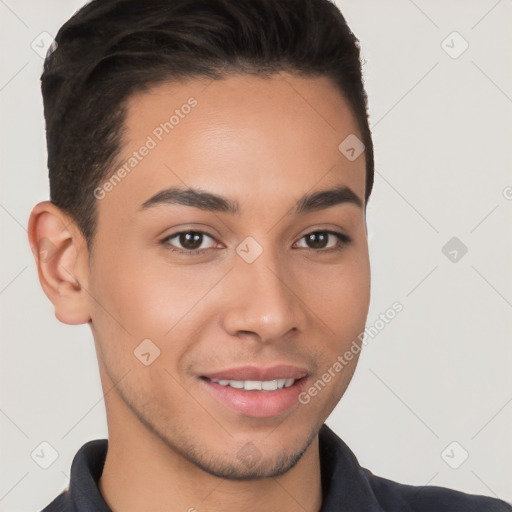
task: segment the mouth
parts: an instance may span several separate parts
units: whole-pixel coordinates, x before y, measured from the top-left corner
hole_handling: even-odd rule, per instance
[[[274,391],[291,387],[296,381],[296,379],[287,379],[283,378],[279,379],[262,381],[256,380],[217,380],[211,379],[212,382],[221,386],[228,386],[237,389],[242,389],[246,391],[251,391],[255,390],[260,391]]]
[[[215,401],[240,415],[258,418],[267,418],[276,417],[288,411],[298,404],[298,397],[305,385],[308,375],[307,370],[301,368],[289,366],[276,366],[271,368],[241,367],[203,376],[200,379]]]

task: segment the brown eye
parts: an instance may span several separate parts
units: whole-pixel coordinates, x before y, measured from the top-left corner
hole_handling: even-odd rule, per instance
[[[305,236],[306,242],[310,248],[316,249],[320,249],[325,248],[329,240],[329,234],[325,232],[315,232]]]
[[[185,233],[180,233],[178,239],[180,243],[184,249],[190,249],[188,250],[198,249],[201,245],[203,241],[203,234],[196,232],[189,232]]]
[[[316,231],[303,236],[300,240],[304,240],[306,244],[306,248],[314,250],[331,249],[341,248],[352,240],[349,237],[341,233],[330,231]]]
[[[214,244],[215,240],[209,235],[203,232],[197,231],[183,231],[170,235],[162,240],[162,243],[167,246],[173,251],[186,253],[195,252],[200,253],[204,250],[210,249]]]

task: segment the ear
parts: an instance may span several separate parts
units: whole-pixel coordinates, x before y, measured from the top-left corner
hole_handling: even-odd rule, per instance
[[[86,323],[90,321],[87,287],[89,274],[88,253],[86,241],[79,229],[71,218],[59,208],[49,201],[45,201],[36,205],[31,212],[28,229],[29,242],[32,249],[37,267],[39,279],[43,290],[54,306],[57,319],[64,323],[73,325]]]

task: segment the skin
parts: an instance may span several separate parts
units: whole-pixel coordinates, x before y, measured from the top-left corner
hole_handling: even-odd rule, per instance
[[[198,79],[158,86],[130,97],[120,164],[145,141],[155,128],[193,95],[198,105],[110,192],[97,202],[98,225],[91,254],[75,222],[48,201],[35,206],[28,227],[43,289],[53,303],[58,320],[70,324],[89,323],[94,337],[106,406],[110,445],[99,488],[113,511],[247,511],[318,511],[322,500],[317,432],[348,386],[357,363],[357,355],[306,405],[297,403],[283,414],[260,419],[232,411],[206,390],[201,375],[243,365],[272,366],[284,363],[308,369],[306,389],[321,377],[364,329],[370,300],[370,275],[364,205],[365,175],[364,155],[350,162],[337,148],[350,133],[362,138],[347,102],[327,78],[300,77],[281,73],[268,78],[242,74],[215,81]],[[240,203],[242,213],[213,212],[174,203],[141,210],[141,205],[156,193],[171,186],[188,186],[225,196]],[[301,214],[293,214],[294,203],[305,194],[342,185],[350,188],[361,200],[363,207],[348,202]],[[200,256],[170,251],[184,249],[178,238],[161,240],[183,230],[206,232],[201,247],[208,249]],[[352,240],[342,245],[331,234],[326,248],[311,247],[304,235],[327,229],[345,234]],[[248,235],[254,238],[264,251],[253,263],[246,263],[235,250]],[[147,367],[133,354],[138,345],[148,337],[160,350],[160,356]],[[37,255],[47,239],[56,247],[50,259]],[[252,463],[238,454],[245,445],[256,454]]]

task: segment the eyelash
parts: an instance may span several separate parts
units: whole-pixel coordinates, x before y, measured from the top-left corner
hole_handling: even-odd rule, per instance
[[[177,232],[167,236],[159,242],[170,252],[192,256],[199,256],[212,249],[213,248],[189,250],[191,249],[180,249],[174,248],[169,244],[169,240],[179,237],[182,234],[191,233],[205,235],[216,241],[214,237],[203,231],[187,230]],[[351,238],[345,234],[330,230],[317,230],[305,234],[298,240],[301,240],[310,235],[320,233],[331,235],[335,236],[338,240],[338,247],[323,249],[304,248],[311,251],[322,252],[339,251],[352,242]]]

